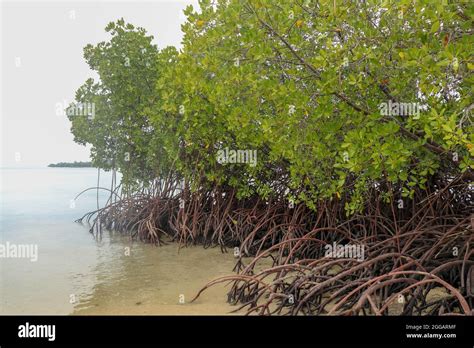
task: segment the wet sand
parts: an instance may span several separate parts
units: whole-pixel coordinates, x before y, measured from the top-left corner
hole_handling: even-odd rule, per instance
[[[219,315],[229,314],[238,307],[229,305],[226,301],[229,287],[224,284],[219,284],[207,289],[194,303],[189,302],[206,283],[220,276],[232,274],[235,261],[232,251],[223,254],[219,248],[204,249],[200,246],[189,247],[178,250],[178,246],[174,243],[159,247],[138,243],[129,244],[125,242],[126,238],[119,238],[121,242],[116,241],[113,249],[115,256],[105,258],[103,262],[99,263],[94,271],[96,275],[96,281],[90,292],[77,300],[72,314],[83,315]]]

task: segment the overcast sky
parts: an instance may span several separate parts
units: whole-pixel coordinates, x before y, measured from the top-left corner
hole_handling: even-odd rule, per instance
[[[161,48],[171,45],[179,47],[182,37],[180,26],[184,21],[183,9],[190,3],[197,9],[197,1],[189,0],[157,1],[67,1],[1,1],[1,105],[0,142],[1,148],[0,167],[35,166],[45,166],[50,163],[64,161],[89,161],[89,149],[74,143],[67,117],[56,112],[73,100],[75,91],[88,77],[96,77],[84,61],[82,48],[87,44],[108,40],[110,36],[103,31],[107,23],[123,17],[125,21],[144,28],[154,36],[156,45]]]

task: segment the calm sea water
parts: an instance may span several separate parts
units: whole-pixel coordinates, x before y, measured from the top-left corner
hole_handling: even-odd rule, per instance
[[[97,180],[97,170],[92,168],[24,168],[20,169],[0,169],[1,180],[0,193],[0,239],[1,243],[38,245],[38,260],[34,262],[25,258],[0,258],[0,313],[70,313],[74,306],[74,299],[89,293],[94,281],[93,270],[100,252],[107,251],[99,248],[86,228],[73,221],[96,207],[96,191],[89,191],[70,204],[77,194],[86,188],[96,186]],[[111,174],[103,172],[101,184],[108,186]],[[106,194],[100,193],[100,201],[104,202]]]
[[[0,169],[0,243],[36,245],[38,249],[38,260],[34,262],[25,258],[0,258],[0,314],[226,314],[233,308],[225,303],[225,289],[217,287],[212,289],[196,302],[191,304],[189,300],[205,283],[216,277],[231,273],[234,263],[232,255],[220,253],[219,249],[188,248],[179,250],[175,244],[159,247],[131,242],[127,237],[114,235],[106,232],[101,240],[95,239],[86,226],[74,223],[75,219],[96,208],[96,190],[86,192],[71,206],[71,200],[84,189],[97,185],[97,170],[92,168],[37,168],[7,169]],[[111,174],[101,172],[101,186],[110,187]],[[100,194],[100,204],[104,204],[108,196],[103,190]]]

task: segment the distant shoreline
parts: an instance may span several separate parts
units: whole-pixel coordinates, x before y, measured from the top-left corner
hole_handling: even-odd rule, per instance
[[[48,167],[59,168],[92,168],[93,166],[91,162],[79,162],[75,161],[73,162],[62,162],[49,164]]]

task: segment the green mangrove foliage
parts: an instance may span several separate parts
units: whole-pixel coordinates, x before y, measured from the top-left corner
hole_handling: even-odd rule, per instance
[[[145,30],[119,20],[115,23],[110,23],[105,29],[113,36],[109,42],[101,42],[95,46],[87,45],[84,49],[84,57],[92,70],[96,71],[100,79],[99,83],[90,78],[76,93],[76,103],[87,104],[93,103],[95,111],[93,117],[78,117],[72,112],[67,113],[72,123],[72,132],[77,142],[92,144],[92,159],[95,166],[106,169],[117,168],[123,173],[124,182],[129,185],[147,182],[160,173],[148,159],[148,154],[154,131],[150,124],[150,109],[156,102],[155,86],[159,69],[157,57],[158,51],[156,46],[152,44],[153,37],[147,36]]]
[[[86,46],[84,56],[91,69],[99,73],[99,81],[88,80],[76,93],[76,103],[95,103],[94,118],[69,116],[76,142],[91,144],[93,165],[106,169],[114,168],[122,172],[125,183],[141,185],[174,172],[185,178],[193,188],[218,187],[235,187],[239,197],[257,196],[302,203],[313,209],[318,200],[341,200],[350,214],[361,209],[370,190],[378,190],[385,194],[387,201],[412,196],[416,188],[422,188],[434,176],[452,177],[463,175],[469,182],[473,176],[474,136],[471,112],[473,105],[473,3],[452,1],[344,1],[322,0],[280,1],[273,0],[217,1],[201,0],[199,9],[187,8],[182,47],[179,51],[172,46],[158,50],[144,30],[120,20],[105,27],[112,37],[110,41]],[[256,164],[217,161],[219,152],[224,151],[256,152]]]

